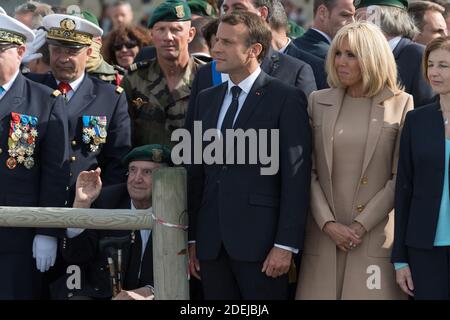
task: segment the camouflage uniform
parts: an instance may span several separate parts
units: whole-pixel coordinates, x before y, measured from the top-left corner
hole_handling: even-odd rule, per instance
[[[113,65],[108,64],[107,62],[103,60],[101,64],[100,64],[98,68],[92,71],[88,72],[89,75],[93,76],[111,84],[116,85],[120,85],[121,79],[124,75],[126,70],[119,66]]]
[[[183,77],[179,83],[173,91],[169,92],[166,80],[156,58],[148,61],[139,62],[130,66],[130,70],[127,76],[123,79],[122,84],[127,96],[132,127],[132,143],[133,147],[149,144],[155,144],[157,143],[172,146],[175,144],[170,141],[172,131],[178,128],[182,128],[184,125],[193,80],[198,69],[203,62],[195,58],[191,57]]]

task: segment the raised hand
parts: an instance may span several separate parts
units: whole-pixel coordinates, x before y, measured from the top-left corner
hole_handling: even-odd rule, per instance
[[[102,182],[100,177],[101,169],[97,168],[96,170],[86,171],[82,171],[79,175],[76,182],[76,192],[75,199],[73,207],[89,208],[93,202],[97,199],[101,191],[102,186]]]

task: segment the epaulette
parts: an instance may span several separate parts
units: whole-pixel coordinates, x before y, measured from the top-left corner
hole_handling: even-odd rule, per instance
[[[57,97],[60,95],[61,95],[61,92],[59,90],[55,90],[52,92],[52,96]]]
[[[120,94],[125,90],[120,86],[116,86],[115,91],[116,93]]]
[[[149,60],[145,61],[141,61],[134,63],[129,66],[129,70],[132,72],[145,67],[149,66],[151,61],[147,61]]]
[[[121,75],[125,75],[126,73],[126,69],[118,65],[113,65],[114,69]]]

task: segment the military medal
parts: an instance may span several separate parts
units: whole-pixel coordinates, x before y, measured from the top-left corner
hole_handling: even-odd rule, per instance
[[[13,169],[17,166],[17,162],[14,157],[9,157],[6,162],[7,167],[12,170]]]
[[[88,144],[91,152],[98,152],[100,145],[106,143],[107,132],[106,128],[107,122],[106,116],[86,116],[86,115],[82,117],[83,126],[82,135],[82,139],[83,143]]]
[[[38,121],[37,117],[11,112],[11,118],[10,129],[8,141],[8,152],[10,157],[7,159],[6,164],[9,169],[13,169],[17,167],[17,164],[23,164],[27,169],[31,169],[34,165],[34,159],[33,157],[35,145],[35,140],[38,135],[37,126]]]

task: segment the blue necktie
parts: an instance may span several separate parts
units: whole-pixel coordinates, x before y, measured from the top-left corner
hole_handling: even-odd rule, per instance
[[[6,91],[1,85],[0,88],[0,95],[4,93]]]

